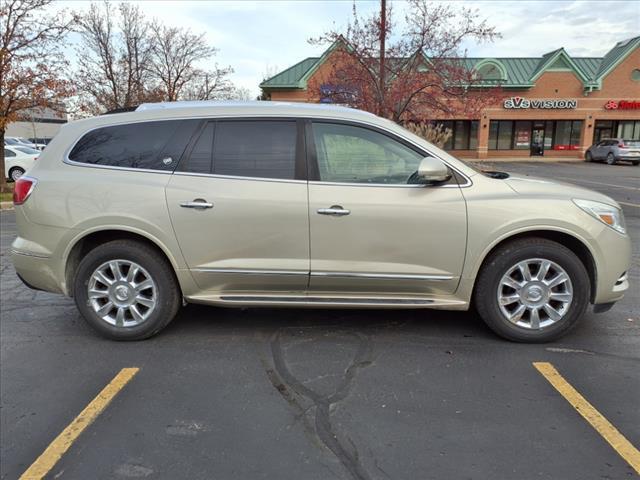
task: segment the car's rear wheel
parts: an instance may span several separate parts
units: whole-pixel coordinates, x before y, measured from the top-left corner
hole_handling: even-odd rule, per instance
[[[607,157],[606,158],[606,163],[609,165],[613,165],[617,162],[613,153],[608,153]]]
[[[116,340],[139,340],[147,338],[159,332],[175,317],[180,305],[180,291],[171,266],[162,255],[153,248],[143,243],[129,240],[115,240],[99,246],[89,252],[79,264],[74,280],[74,296],[76,304],[87,323],[103,336]]]
[[[592,154],[590,152],[586,152],[585,157],[585,161],[588,162],[592,162],[593,160]]]
[[[569,331],[583,315],[588,304],[590,291],[589,276],[580,259],[570,250],[558,243],[540,238],[528,238],[510,242],[491,255],[480,272],[474,296],[477,310],[487,325],[499,335],[510,340],[522,342],[545,342],[555,340]]]
[[[635,166],[636,166],[640,165],[640,161],[634,161],[631,163]]]
[[[14,167],[10,169],[9,174],[10,179],[15,182],[16,181],[25,173],[25,170],[19,167]]]

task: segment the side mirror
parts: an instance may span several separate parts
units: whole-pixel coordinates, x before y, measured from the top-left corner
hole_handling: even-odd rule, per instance
[[[443,162],[436,158],[432,157],[424,157],[419,165],[416,176],[418,181],[421,183],[429,184],[445,182],[451,178],[451,174],[449,169]]]

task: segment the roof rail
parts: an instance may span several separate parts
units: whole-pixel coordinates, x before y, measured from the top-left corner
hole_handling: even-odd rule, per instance
[[[144,103],[138,106],[134,111],[157,110],[164,109],[218,107],[233,107],[272,108],[281,107],[318,109],[335,110],[348,110],[353,111],[353,108],[343,105],[318,104],[302,102],[259,101],[235,101],[206,100],[202,101],[180,101],[170,102]],[[374,115],[368,112],[356,110],[362,113]]]

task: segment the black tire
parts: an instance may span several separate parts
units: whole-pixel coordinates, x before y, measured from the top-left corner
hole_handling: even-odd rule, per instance
[[[585,157],[585,161],[588,162],[592,162],[593,160],[592,154],[590,152],[586,152]]]
[[[637,166],[640,165],[640,161],[634,161],[632,162],[633,166]]]
[[[485,262],[479,274],[474,293],[474,302],[481,317],[494,332],[506,339],[518,342],[539,343],[552,341],[564,335],[574,327],[584,314],[589,302],[590,294],[589,276],[584,265],[573,252],[559,243],[540,238],[526,238],[513,241],[505,245],[491,255]],[[519,326],[509,321],[502,312],[498,303],[497,293],[502,276],[517,263],[531,258],[540,258],[550,260],[563,268],[570,278],[573,288],[573,298],[564,316],[549,326],[535,330]]]
[[[613,165],[617,162],[616,161],[614,154],[610,152],[609,154],[608,152],[606,159],[606,163],[609,165]]]
[[[19,167],[14,167],[10,169],[9,174],[9,179],[14,182],[21,176],[25,174],[25,170]]]
[[[93,249],[82,259],[76,271],[73,284],[74,299],[77,307],[88,324],[100,334],[109,339],[122,341],[141,340],[151,337],[168,325],[177,313],[181,304],[181,293],[173,269],[165,257],[152,247],[141,242],[129,240],[115,240],[103,244]],[[154,309],[150,313],[148,318],[138,325],[132,326],[115,326],[102,319],[90,305],[88,290],[89,281],[94,271],[104,263],[116,259],[121,259],[134,262],[146,270],[155,283],[157,300]]]

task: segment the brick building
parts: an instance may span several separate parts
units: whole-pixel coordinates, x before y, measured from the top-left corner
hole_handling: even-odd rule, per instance
[[[527,156],[532,155],[563,156],[581,156],[592,143],[611,136],[640,140],[640,36],[618,43],[602,57],[572,57],[562,48],[534,58],[466,58],[464,63],[489,85],[500,85],[504,97],[488,108],[484,109],[477,119],[436,118],[454,133],[445,148],[460,156],[474,158]],[[329,101],[306,88],[315,79],[322,79],[332,67],[333,44],[321,57],[308,58],[264,81],[260,86],[274,101],[317,102]]]

